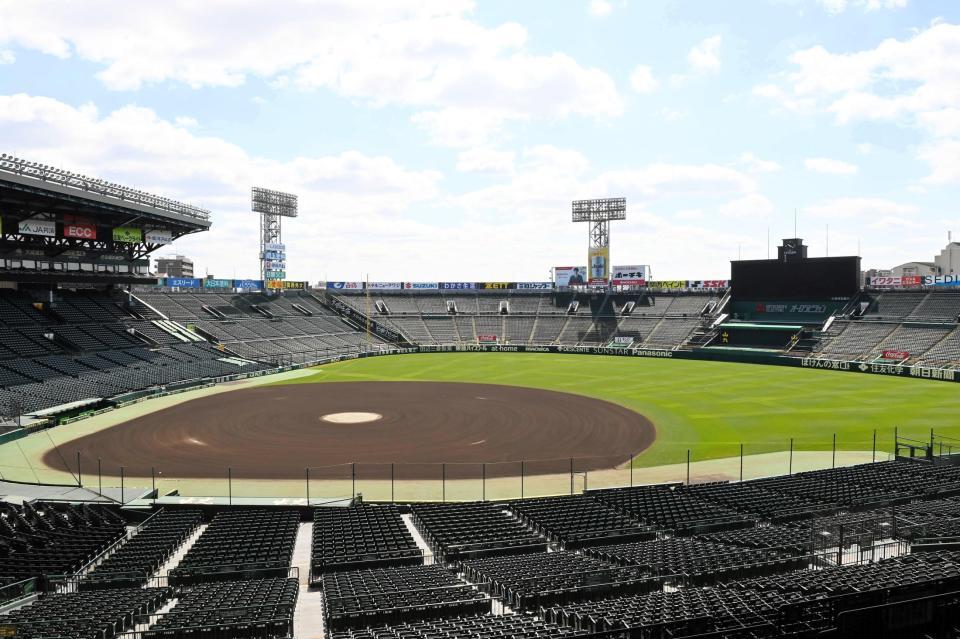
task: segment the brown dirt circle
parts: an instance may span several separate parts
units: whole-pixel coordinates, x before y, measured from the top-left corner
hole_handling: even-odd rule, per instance
[[[577,471],[614,467],[652,444],[656,430],[647,418],[618,404],[578,395],[516,386],[431,382],[332,382],[258,387],[213,395],[185,402],[78,439],[61,447],[74,459],[77,450],[85,460],[102,459],[103,474],[116,476],[123,465],[128,476],[149,476],[152,467],[165,477],[201,478],[224,477],[229,466],[235,478],[268,479],[303,479],[306,466],[317,479],[335,471],[321,467],[355,462],[367,476],[389,474],[389,464],[396,463],[396,479],[421,479],[439,477],[439,464],[445,461],[447,478],[479,475],[481,462],[489,476],[519,474],[519,460],[525,460],[526,474],[569,472],[569,458],[575,458]],[[325,415],[352,412],[374,413],[383,416],[373,422],[339,424],[322,420]],[[47,466],[63,469],[65,460],[53,449],[43,456]]]

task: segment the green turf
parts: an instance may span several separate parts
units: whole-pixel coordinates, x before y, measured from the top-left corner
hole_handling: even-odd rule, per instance
[[[830,450],[834,432],[839,450],[871,450],[874,428],[877,432],[877,450],[892,451],[895,426],[900,434],[927,440],[933,427],[938,435],[960,437],[960,393],[953,383],[751,364],[556,354],[504,353],[444,353],[391,356],[354,360],[323,366],[313,375],[282,383],[308,383],[337,381],[418,380],[508,384],[577,393],[613,401],[647,415],[657,427],[657,442],[635,460],[638,467],[683,462],[690,448],[694,460],[737,456],[742,442],[747,455],[788,449],[791,436],[797,450]]]

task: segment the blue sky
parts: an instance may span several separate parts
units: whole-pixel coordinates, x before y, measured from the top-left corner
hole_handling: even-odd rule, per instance
[[[293,191],[300,195],[301,216],[285,224],[290,279],[469,280],[541,280],[551,266],[585,262],[586,229],[569,223],[569,201],[581,197],[627,196],[629,218],[613,227],[613,263],[649,263],[656,278],[727,278],[730,259],[766,257],[768,228],[773,241],[793,235],[794,213],[813,255],[831,254],[862,253],[865,266],[883,268],[933,255],[960,226],[960,4],[953,0],[738,0],[734,2],[642,0],[513,1],[411,0],[161,3],[140,6],[113,0],[0,2],[0,141],[5,152],[170,195],[214,210],[214,230],[173,245],[217,277],[250,276],[256,273],[257,219],[247,209],[252,184]]]

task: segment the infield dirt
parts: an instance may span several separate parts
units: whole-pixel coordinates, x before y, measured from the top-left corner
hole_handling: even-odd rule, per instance
[[[514,465],[526,459],[525,473],[532,475],[562,472],[571,457],[580,471],[615,467],[651,445],[657,433],[648,418],[618,404],[575,394],[512,386],[438,382],[334,382],[330,383],[266,386],[207,396],[176,405],[68,442],[66,459],[56,450],[47,451],[42,461],[52,468],[68,470],[77,450],[85,460],[101,460],[105,475],[115,475],[121,465],[130,476],[149,477],[153,468],[161,476],[192,478],[223,477],[228,466],[236,478],[265,479],[299,479],[309,466],[316,477],[331,466],[357,463],[366,473],[389,474],[393,462],[404,479],[436,479],[441,462],[448,478],[466,477],[481,473],[480,464],[490,464],[486,475],[519,474]],[[336,424],[323,421],[324,414],[369,411],[383,416],[379,420],[357,424]]]

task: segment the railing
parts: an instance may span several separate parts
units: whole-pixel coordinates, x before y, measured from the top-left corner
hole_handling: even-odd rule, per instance
[[[211,214],[209,210],[175,201],[170,199],[108,182],[97,178],[91,178],[48,166],[3,154],[0,158],[0,171],[27,177],[68,187],[82,191],[154,208],[163,211],[186,216],[205,221],[209,221]]]

